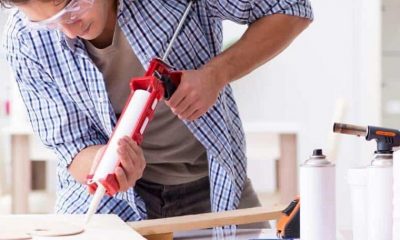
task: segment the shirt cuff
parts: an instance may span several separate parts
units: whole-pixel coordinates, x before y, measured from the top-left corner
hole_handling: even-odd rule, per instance
[[[250,17],[250,23],[251,23],[265,16],[275,14],[284,14],[288,15],[301,17],[313,20],[313,13],[311,5],[308,0],[279,0],[272,4],[267,1],[263,0],[255,0],[252,4],[252,13]]]

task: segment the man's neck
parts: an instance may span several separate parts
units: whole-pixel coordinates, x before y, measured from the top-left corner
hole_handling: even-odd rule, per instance
[[[113,41],[114,31],[115,31],[115,27],[117,20],[117,7],[118,1],[114,0],[112,6],[110,6],[110,13],[109,11],[107,22],[106,20],[106,25],[102,33],[96,38],[89,41],[97,48],[101,48],[99,49],[105,48],[111,45]]]

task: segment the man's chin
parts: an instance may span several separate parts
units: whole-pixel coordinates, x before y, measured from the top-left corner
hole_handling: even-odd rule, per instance
[[[92,36],[88,34],[80,36],[79,35],[80,38],[85,40],[90,41],[96,39],[96,36]]]
[[[92,24],[90,24],[83,32],[83,33],[78,36],[81,38],[86,40],[90,40],[89,41],[94,39],[99,35],[97,34],[93,31]]]

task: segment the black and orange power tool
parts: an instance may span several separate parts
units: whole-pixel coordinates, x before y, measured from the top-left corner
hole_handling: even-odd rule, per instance
[[[282,211],[283,215],[282,216],[278,221],[277,226],[277,236],[278,238],[287,239],[300,238],[300,198],[298,195],[289,205],[287,208]]]

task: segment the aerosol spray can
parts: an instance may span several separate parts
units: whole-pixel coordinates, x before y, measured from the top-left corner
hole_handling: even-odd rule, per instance
[[[393,158],[392,153],[376,153],[368,169],[368,181],[367,190],[368,194],[367,198],[368,232],[368,240],[374,240],[378,239],[383,240],[392,240],[393,210]]]
[[[300,234],[300,238],[303,240],[336,240],[335,196],[335,165],[328,161],[321,149],[314,150],[312,155],[300,168]]]

